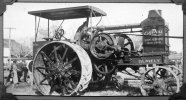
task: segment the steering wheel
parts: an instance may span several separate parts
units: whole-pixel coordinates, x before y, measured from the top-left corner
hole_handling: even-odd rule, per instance
[[[75,37],[78,38],[77,41],[78,39],[77,44],[79,45],[84,48],[84,49],[89,50],[92,37],[93,37],[96,32],[96,29],[87,28],[82,31],[77,33],[80,34]]]
[[[57,40],[61,40],[61,38],[64,34],[64,29],[61,28],[61,29],[55,31],[55,33],[53,37],[54,38]]]

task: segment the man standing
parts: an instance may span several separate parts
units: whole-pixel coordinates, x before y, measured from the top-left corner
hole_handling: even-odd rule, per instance
[[[17,63],[17,70],[18,68],[17,72],[18,78],[18,82],[21,82],[21,79],[23,71],[23,66],[24,66],[22,62],[18,62],[20,63]]]
[[[17,61],[15,60],[14,59],[12,66],[12,68],[13,72],[12,70],[13,74],[13,87],[17,87],[16,86],[18,83],[18,77],[17,73],[19,69],[18,69],[16,65]]]
[[[24,75],[24,79],[23,77],[25,83],[26,82],[27,82],[26,78],[27,80],[28,69],[27,69],[25,60],[21,63],[23,63],[23,68],[22,68]]]

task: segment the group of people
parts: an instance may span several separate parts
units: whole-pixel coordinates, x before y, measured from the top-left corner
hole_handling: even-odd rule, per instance
[[[27,82],[27,78],[28,70],[26,66],[26,62],[23,60],[24,61],[20,61],[14,60],[12,64],[11,65],[10,73],[7,78],[7,82],[12,82],[13,83],[13,87],[15,87],[21,82]],[[23,80],[22,78],[23,76]]]

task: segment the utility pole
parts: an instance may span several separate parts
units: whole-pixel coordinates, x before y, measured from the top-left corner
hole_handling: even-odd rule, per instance
[[[15,29],[16,28],[10,28],[12,27],[8,28],[4,28],[4,29],[8,29],[9,31],[9,48],[10,52],[9,61],[9,66],[11,66],[11,31]]]

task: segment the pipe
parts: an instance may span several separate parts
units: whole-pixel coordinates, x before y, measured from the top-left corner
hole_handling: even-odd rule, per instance
[[[107,26],[103,26],[93,27],[96,28],[100,28],[104,30],[112,30],[125,29],[139,28],[141,28],[141,26],[138,22],[138,24],[134,24],[124,25],[117,25]]]

